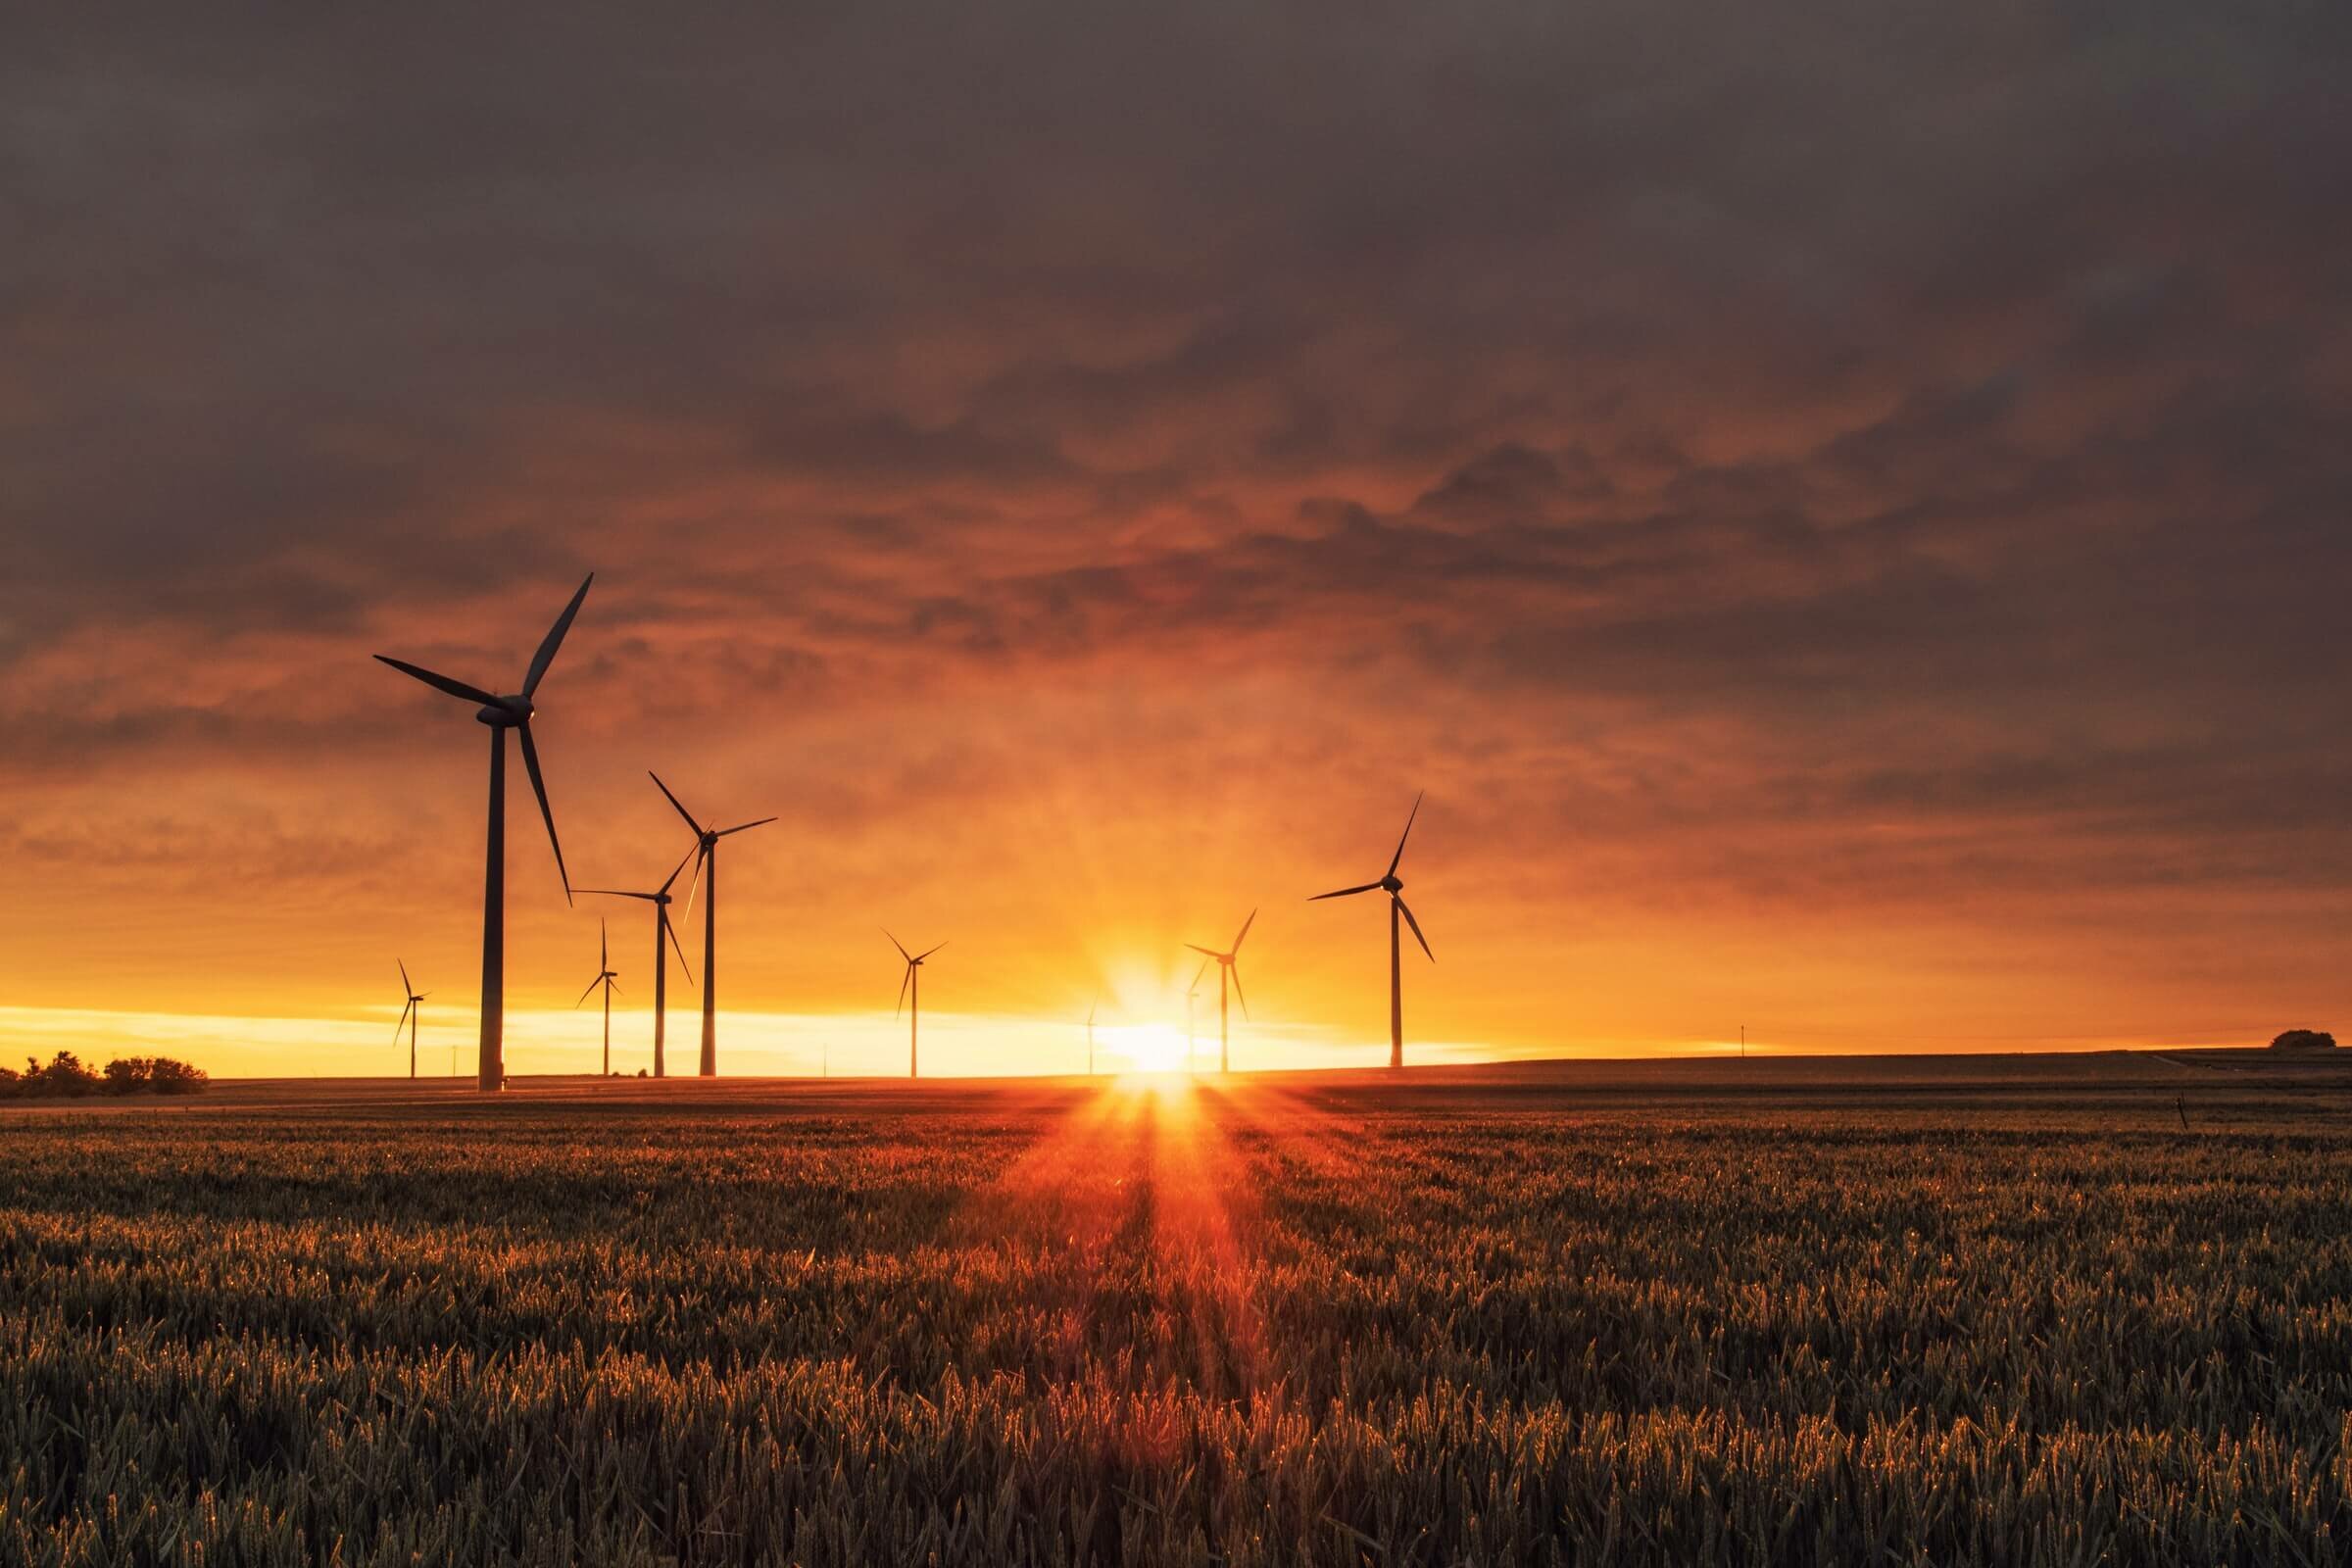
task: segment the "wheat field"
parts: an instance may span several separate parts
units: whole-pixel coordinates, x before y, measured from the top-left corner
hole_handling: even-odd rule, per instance
[[[2330,1562],[2352,1538],[2352,1102],[2334,1080],[2136,1062],[2015,1075],[1507,1073],[1088,1085],[546,1085],[486,1102],[444,1085],[221,1087],[191,1105],[13,1110],[0,1123],[0,1561],[33,1564],[1967,1563]]]

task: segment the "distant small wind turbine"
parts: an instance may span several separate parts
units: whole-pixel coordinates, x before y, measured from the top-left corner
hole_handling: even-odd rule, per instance
[[[1239,979],[1237,963],[1238,951],[1253,921],[1257,910],[1253,909],[1235,938],[1230,950],[1220,952],[1192,944],[1186,944],[1191,950],[1204,955],[1220,966],[1220,1073],[1229,1072],[1229,1046],[1227,985],[1229,980],[1234,995],[1241,1001],[1246,1020],[1249,1016],[1246,999]]]
[[[600,986],[604,989],[603,1029],[603,1076],[611,1077],[611,1007],[617,973],[610,968],[609,946],[605,921],[600,916],[600,971],[596,979],[592,980],[575,1005],[575,1011]]]
[[[1390,865],[1383,877],[1375,882],[1315,896],[1309,902],[1354,895],[1379,890],[1388,892],[1391,902],[1391,979],[1392,1069],[1403,1066],[1401,1015],[1400,953],[1397,917],[1400,913],[1433,963],[1435,958],[1415,918],[1400,897],[1402,884],[1396,871],[1423,796],[1418,795]]]
[[[583,893],[635,899],[652,903],[657,908],[655,982],[653,1000],[655,1020],[652,1073],[655,1078],[665,1077],[665,1024],[666,954],[663,945],[664,935],[677,954],[688,984],[695,982],[668,912],[674,881],[700,850],[691,849],[658,890],[646,892],[606,889],[579,889]]]
[[[1197,1054],[1195,1021],[1195,1004],[1199,994],[1200,983],[1207,969],[1209,960],[1204,960],[1186,994],[1187,1007],[1187,1052],[1186,1062],[1188,1072],[1195,1070]]]
[[[405,1025],[410,1035],[410,1077],[413,1081],[417,1075],[417,1054],[416,1028],[419,1010],[418,1004],[428,994],[416,993],[405,967],[405,960],[396,960],[399,966],[406,1001],[400,1020],[396,1023],[395,1040],[397,1044],[401,1030]]]
[[[689,887],[688,908],[707,872],[710,886],[705,894],[705,929],[701,1053],[698,1074],[708,1077],[716,1075],[715,1047],[715,954],[716,849],[718,839],[777,820],[772,816],[722,829],[710,829],[697,820],[660,778],[649,771],[649,776],[697,835],[696,879]]]
[[[590,573],[543,639],[530,663],[518,694],[500,696],[388,656],[373,656],[381,662],[446,693],[480,705],[475,717],[492,732],[485,887],[480,1041],[477,1068],[479,1089],[486,1092],[504,1088],[503,1026],[506,732],[518,731],[521,753],[553,848],[568,905],[571,893],[530,728],[535,692],[553,661],[594,579]]]
[[[1090,1004],[1090,1009],[1086,1024],[1087,1050],[1087,1073],[1089,1077],[1095,1076],[1095,1022],[1098,1004]]]
[[[919,968],[928,957],[948,944],[944,942],[918,955],[910,954],[885,927],[885,934],[901,954],[906,965],[898,1006],[894,1008],[894,1019],[902,1008],[908,1012],[910,1031],[909,1077],[919,1077],[917,1050],[919,1023]]]

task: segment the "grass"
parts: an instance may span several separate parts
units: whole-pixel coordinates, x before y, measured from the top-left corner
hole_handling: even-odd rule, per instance
[[[0,1123],[0,1562],[48,1563],[756,1563],[2327,1562],[2352,1538],[2352,1107],[2334,1076],[2129,1057],[2061,1070],[1811,1074],[1762,1067],[1243,1081],[1199,1092],[1068,1087],[547,1086],[486,1104],[446,1086],[220,1088],[194,1105],[11,1112]]]

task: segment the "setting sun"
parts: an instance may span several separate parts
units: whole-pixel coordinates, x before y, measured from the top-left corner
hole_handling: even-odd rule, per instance
[[[1163,1022],[1138,1025],[1106,1027],[1100,1031],[1107,1054],[1125,1058],[1131,1071],[1146,1073],[1175,1072],[1187,1068],[1187,1042],[1183,1032]]]

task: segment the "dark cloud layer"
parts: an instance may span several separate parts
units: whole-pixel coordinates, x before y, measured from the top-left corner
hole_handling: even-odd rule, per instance
[[[378,717],[433,712],[363,658],[385,645],[493,678],[588,566],[603,573],[567,680],[577,748],[634,738],[738,778],[761,756],[715,721],[787,745],[801,810],[876,856],[883,812],[1034,797],[1052,757],[1119,725],[1134,810],[1205,781],[1204,746],[1293,799],[1344,757],[1377,757],[1366,808],[1423,778],[1450,788],[1464,878],[1566,930],[1588,917],[1560,890],[1606,867],[1604,903],[1658,930],[1716,873],[1851,915],[1997,897],[2014,925],[2069,927],[2088,901],[2342,898],[2351,760],[2334,724],[2352,669],[2340,622],[2352,565],[2351,12],[2327,4],[1950,7],[1630,5],[1353,8],[820,7],[654,18],[634,8],[314,14],[290,21],[61,12],[14,26],[0,79],[0,778],[19,806],[0,850],[46,868],[116,865],[85,813],[127,779],[294,777],[322,756],[376,771],[400,757]],[[281,782],[243,817],[160,837],[209,865],[307,834]],[[316,843],[319,868],[411,821],[381,803]]]

